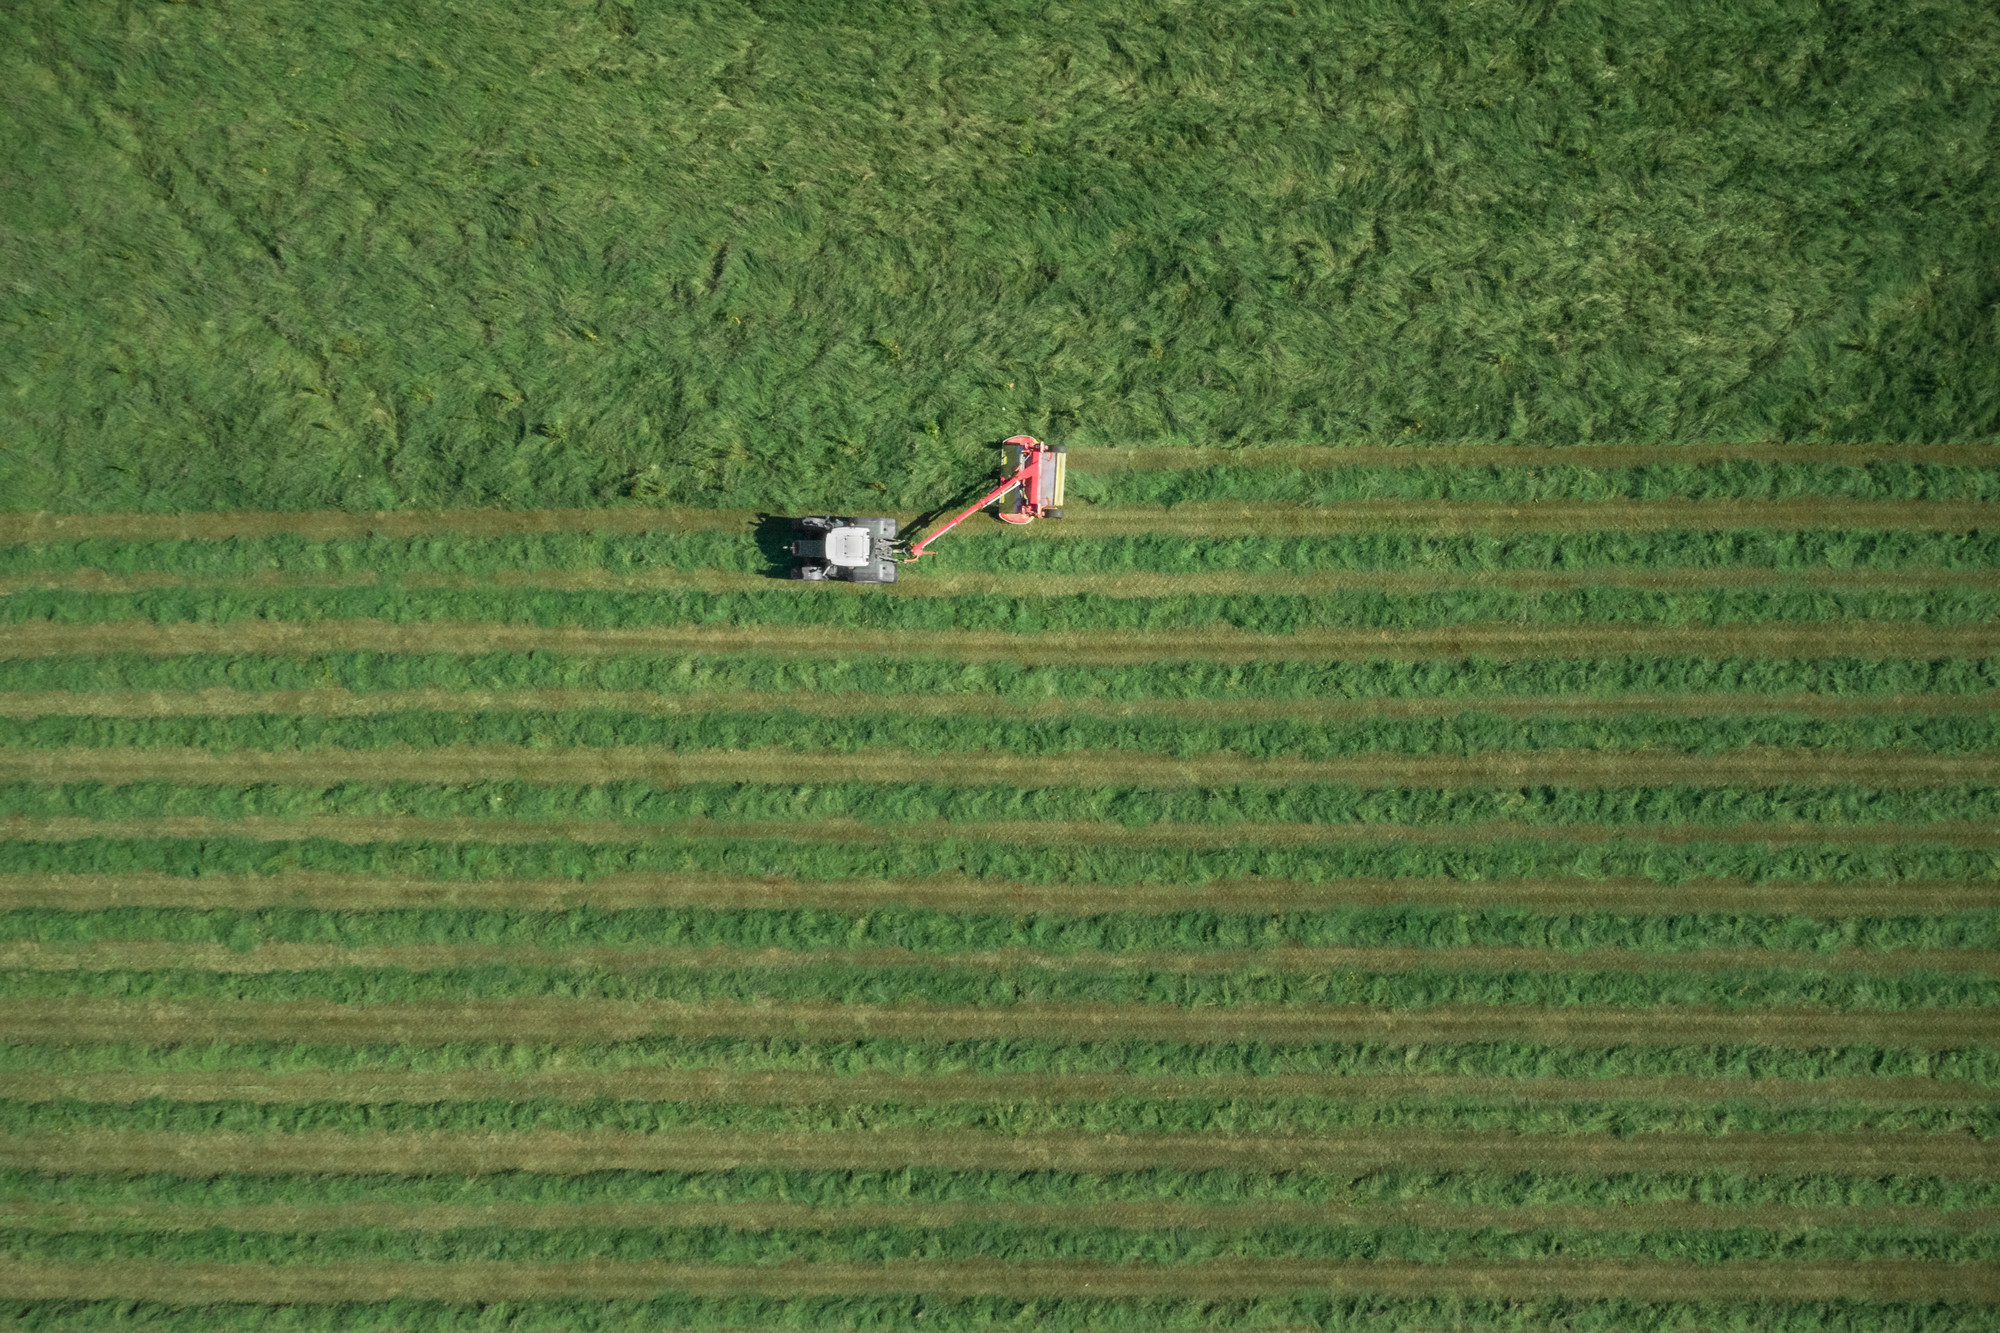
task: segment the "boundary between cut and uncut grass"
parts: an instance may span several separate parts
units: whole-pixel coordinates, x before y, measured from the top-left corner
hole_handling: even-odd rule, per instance
[[[1228,447],[1172,446],[1110,446],[1071,448],[1066,457],[1071,471],[1097,473],[1139,470],[1187,471],[1211,467],[1281,467],[1305,470],[1416,465],[1456,467],[1615,468],[1660,465],[1690,465],[1730,461],[1861,466],[1883,462],[1940,466],[2000,466],[2000,449],[1985,445],[1919,445],[1876,442],[1837,444],[1798,444],[1767,441],[1657,445],[1562,445],[1558,446],[1451,444],[1333,445],[1263,444]]]
[[[1124,630],[1029,632],[939,630],[920,633],[796,626],[683,626],[607,629],[555,628],[482,622],[401,623],[353,620],[308,622],[246,621],[226,625],[113,621],[74,625],[40,621],[10,625],[0,640],[0,660],[113,654],[309,656],[343,652],[473,655],[495,653],[760,655],[810,657],[940,657],[954,660],[1064,665],[1134,665],[1166,661],[1491,660],[1572,659],[1641,656],[1941,659],[2000,656],[2000,625],[1938,626],[1892,622],[1778,623],[1715,627],[1479,624],[1413,629],[1308,629],[1286,634],[1258,634],[1218,627],[1156,631]]]
[[[1651,1009],[1485,1005],[1392,1009],[1358,1005],[1241,1005],[1192,1008],[1155,1004],[1017,1002],[986,1007],[913,1004],[882,1005],[773,1001],[703,1003],[532,999],[455,1003],[343,1003],[313,1000],[141,1003],[87,999],[13,999],[0,1014],[0,1039],[37,1043],[340,1042],[352,1045],[442,1046],[477,1041],[535,1044],[594,1043],[676,1037],[827,1040],[900,1039],[1322,1043],[1374,1041],[1400,1045],[1511,1041],[1586,1048],[1622,1046],[1766,1046],[1798,1050],[1870,1046],[1918,1050],[1981,1048],[2000,1044],[2000,1020],[1980,1009],[1845,1010],[1717,1010],[1686,1006]]]
[[[0,873],[0,909],[38,908],[81,911],[128,907],[215,909],[282,907],[367,911],[435,907],[552,912],[584,907],[610,911],[659,907],[861,909],[897,905],[948,911],[1091,915],[1113,912],[1171,913],[1192,910],[1278,912],[1369,906],[1430,905],[1652,916],[1712,912],[1839,918],[1933,915],[2000,908],[2000,883],[1947,880],[1834,883],[1786,881],[1698,880],[1681,883],[1619,878],[1447,880],[1442,879],[1218,880],[1202,883],[1122,885],[1018,883],[973,877],[817,879],[691,872],[672,874],[623,873],[588,879],[439,878],[287,869],[267,875]]]

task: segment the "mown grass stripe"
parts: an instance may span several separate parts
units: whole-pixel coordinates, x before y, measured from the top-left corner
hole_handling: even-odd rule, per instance
[[[1474,624],[1417,629],[1310,629],[1266,636],[1216,627],[1167,631],[1104,630],[1032,633],[974,630],[942,630],[913,633],[789,626],[686,626],[604,629],[558,628],[465,621],[409,624],[370,620],[280,622],[249,620],[225,625],[120,621],[77,624],[33,622],[10,625],[0,640],[0,660],[133,653],[152,656],[263,654],[302,656],[346,652],[471,655],[496,653],[758,655],[816,658],[909,657],[1067,666],[1154,665],[1162,661],[1251,662],[1363,660],[1546,660],[1658,655],[1664,631],[1653,625]],[[1890,622],[1855,621],[1837,624],[1775,623],[1719,627],[1683,626],[1671,630],[1671,647],[1687,657],[1934,659],[2000,657],[2000,625],[1935,626]]]
[[[1885,716],[1977,716],[2000,711],[2000,691],[1957,694],[1822,695],[1725,693],[1513,696],[1477,695],[1419,698],[1384,696],[1363,699],[1279,698],[1020,699],[998,694],[877,693],[852,690],[796,693],[697,690],[681,693],[601,689],[348,689],[255,690],[216,687],[196,690],[0,691],[0,717],[115,717],[119,718],[272,716],[367,717],[402,712],[621,712],[665,716],[788,711],[829,718],[886,712],[925,717],[1090,718],[1179,718],[1195,722],[1240,721],[1335,722],[1490,714],[1510,718],[1619,718],[1641,713],[1673,718],[1792,715],[1825,718]]]
[[[1227,571],[1023,575],[973,571],[932,573],[878,588],[838,582],[804,589],[762,573],[695,569],[657,569],[640,572],[580,569],[495,571],[487,574],[344,572],[271,573],[238,577],[207,577],[145,572],[110,574],[94,569],[0,578],[0,596],[29,592],[101,594],[138,593],[178,589],[223,592],[394,587],[415,591],[505,589],[575,592],[640,593],[669,590],[718,593],[793,592],[803,596],[880,596],[928,598],[974,596],[1054,598],[1090,595],[1124,599],[1163,599],[1185,596],[1316,596],[1360,591],[1410,596],[1470,588],[1549,593],[1599,587],[1688,592],[1728,588],[1846,591],[2000,587],[2000,571],[1950,568],[1812,570],[1668,568],[1588,571],[1503,571],[1417,572],[1400,570],[1302,573]]]
[[[1185,758],[1117,749],[1030,756],[996,751],[934,755],[885,748],[838,752],[768,749],[667,752],[655,747],[387,746],[378,749],[238,750],[220,754],[194,748],[68,748],[0,750],[0,779],[49,783],[162,781],[205,784],[388,781],[461,784],[500,780],[574,784],[627,780],[666,786],[705,782],[774,784],[838,782],[1161,787],[1326,783],[1376,787],[1526,786],[1613,787],[1828,784],[1899,788],[2000,781],[2000,751],[1953,755],[1911,750],[1843,752],[1746,747],[1714,754],[1557,750],[1425,755],[1375,753],[1322,759],[1252,758],[1226,753]]]
[[[1513,502],[1362,499],[1316,506],[1218,501],[1166,506],[1072,506],[1063,519],[1040,522],[1025,531],[996,524],[966,524],[955,537],[1006,536],[1011,540],[1171,532],[1197,537],[1333,533],[1380,528],[1421,527],[1433,533],[1696,530],[1717,531],[1735,528],[1918,528],[1966,532],[1986,525],[1992,509],[1977,502],[1803,498],[1779,500],[1620,500]],[[13,518],[0,541],[35,543],[109,538],[127,540],[201,540],[288,535],[317,540],[438,535],[501,536],[567,532],[637,533],[642,532],[753,531],[759,514],[748,510],[631,507],[587,510],[476,510],[351,513],[328,511],[171,514],[25,514]]]
[[[161,941],[86,940],[73,943],[0,942],[0,969],[37,972],[182,970],[242,975],[341,969],[428,971],[499,965],[612,970],[693,969],[810,969],[824,966],[1183,973],[1309,973],[1336,970],[1381,974],[1418,971],[1618,972],[1792,970],[1838,974],[1893,975],[1916,972],[1968,972],[2000,975],[2000,952],[1976,949],[1905,949],[1886,951],[1845,948],[1819,953],[1771,949],[1707,948],[1654,952],[1601,948],[1574,951],[1515,946],[1359,947],[1286,946],[1198,951],[996,949],[949,952],[880,946],[827,949],[750,948],[723,946],[581,946],[556,949],[529,945],[431,944],[360,946],[266,942],[244,951],[220,944]]]
[[[1163,1170],[1334,1171],[1346,1177],[1387,1170],[1596,1176],[1733,1171],[1772,1176],[1989,1178],[2000,1166],[2000,1144],[1957,1133],[1795,1133],[1522,1135],[1505,1131],[1368,1130],[1336,1135],[1286,1135],[1032,1133],[882,1129],[861,1131],[739,1132],[721,1130],[484,1132],[480,1133],[312,1131],[268,1134],[85,1130],[0,1136],[0,1166],[52,1175],[217,1177],[231,1175],[476,1175],[517,1171],[568,1177],[608,1171],[699,1172],[748,1169],[1024,1171],[1102,1174]]]
[[[1136,1041],[1309,1043],[1371,1041],[1399,1044],[1518,1041],[1560,1046],[1762,1045],[1807,1051],[1862,1045],[1928,1050],[2000,1046],[2000,1016],[1979,1008],[1872,1011],[1820,1009],[1719,1010],[1684,1006],[1649,1009],[1483,1005],[1393,1009],[1356,1005],[1241,1005],[1195,1008],[1150,1004],[1016,1002],[981,1007],[758,1001],[754,1003],[529,999],[462,1003],[352,1004],[304,1000],[140,1004],[109,1000],[12,999],[0,1013],[0,1037],[17,1042],[129,1042],[151,1044],[228,1041],[284,1041],[441,1046],[457,1042],[574,1043],[677,1037],[832,1040],[892,1039]]]
[[[690,871],[672,874],[617,873],[591,878],[441,878],[287,869],[272,874],[135,874],[0,873],[0,908],[99,910],[126,906],[249,909],[290,906],[362,911],[443,906],[496,910],[561,911],[584,906],[604,910],[691,906],[730,909],[814,907],[845,911],[895,904],[941,910],[1089,915],[1107,912],[1288,911],[1413,904],[1567,912],[1613,912],[1644,916],[1707,912],[1778,914],[1828,919],[1942,914],[2000,908],[2000,882],[1941,880],[1834,882],[1700,880],[1672,883],[1630,878],[1520,879],[1331,879],[1321,882],[1261,879],[1151,884],[1034,884],[975,877],[815,879]]]
[[[2000,847],[2000,829],[1987,822],[1949,821],[1904,825],[1838,825],[1797,822],[1719,826],[1696,824],[1572,825],[1493,821],[1452,825],[1257,823],[1141,826],[1063,821],[920,821],[893,826],[842,819],[782,822],[693,819],[662,821],[575,820],[546,822],[478,817],[358,816],[242,817],[164,816],[112,819],[11,817],[0,821],[0,834],[15,842],[71,843],[95,839],[199,841],[222,838],[278,843],[319,841],[352,845],[450,843],[513,846],[567,843],[606,845],[646,843],[662,839],[734,842],[748,839],[806,844],[881,846],[935,839],[1042,847],[1125,847],[1151,849],[1295,848],[1344,845],[1467,846],[1501,842],[1591,846],[1647,844],[1666,846],[1713,845],[1903,847],[1921,844],[1977,851]]]
[[[1609,1206],[1567,1205],[1483,1206],[1404,1200],[1362,1206],[1290,1200],[1245,1204],[1184,1204],[1167,1201],[1054,1204],[916,1202],[827,1206],[794,1203],[400,1204],[249,1204],[230,1206],[29,1203],[0,1200],[0,1228],[18,1232],[116,1233],[218,1231],[289,1233],[368,1228],[431,1232],[502,1228],[514,1230],[724,1228],[734,1231],[961,1228],[984,1225],[1216,1231],[1295,1226],[1487,1229],[1520,1232],[1556,1228],[1627,1233],[1761,1229],[1790,1233],[1831,1228],[1894,1228],[1911,1235],[1972,1233],[2000,1226],[2000,1209],[1943,1210],[1902,1206],[1822,1207],[1661,1202]]]
[[[1170,1265],[1105,1265],[1093,1263],[893,1260],[878,1264],[678,1264],[648,1261],[263,1264],[122,1262],[114,1265],[0,1260],[0,1294],[17,1300],[140,1299],[170,1305],[205,1305],[227,1301],[328,1305],[392,1299],[487,1303],[569,1296],[639,1299],[673,1293],[695,1296],[829,1297],[892,1293],[938,1297],[1259,1299],[1292,1292],[1528,1298],[1559,1296],[1656,1302],[1699,1300],[1839,1300],[1982,1304],[1991,1301],[1991,1275],[1984,1267],[1919,1261],[1805,1262],[1736,1261],[1713,1265],[1653,1260],[1457,1260],[1447,1264],[1400,1261],[1232,1260]]]
[[[1358,1102],[1416,1099],[1484,1099],[1536,1104],[1643,1102],[1686,1104],[1751,1103],[1779,1108],[1839,1103],[1924,1106],[1978,1105],[2000,1098],[2000,1088],[1964,1080],[1882,1076],[1787,1080],[1756,1077],[1628,1076],[1573,1078],[1419,1074],[1295,1074],[1168,1076],[1042,1072],[1027,1074],[945,1072],[926,1075],[621,1067],[535,1070],[475,1069],[416,1071],[382,1068],[314,1070],[212,1069],[7,1074],[3,1091],[7,1101],[124,1104],[150,1100],[284,1104],[339,1101],[360,1104],[542,1099],[577,1102],[625,1100],[778,1106],[887,1104],[928,1105],[986,1102],[1314,1098]]]

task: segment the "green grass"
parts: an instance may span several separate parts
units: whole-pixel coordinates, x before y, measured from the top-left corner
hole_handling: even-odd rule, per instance
[[[1510,571],[1625,569],[1753,569],[1802,574],[1823,571],[1957,570],[1981,573],[2000,563],[2000,533],[1846,529],[1802,530],[1735,529],[1718,532],[1674,531],[1442,536],[1429,534],[1377,533],[1285,538],[1077,537],[1031,542],[945,542],[928,555],[940,571],[1087,574],[1145,572],[1315,573],[1404,570],[1441,574]],[[496,538],[445,536],[320,542],[290,536],[180,541],[82,540],[0,544],[0,575],[23,576],[94,569],[116,574],[167,573],[193,578],[250,577],[274,572],[298,576],[377,577],[389,582],[409,575],[603,571],[619,575],[671,570],[770,573],[786,561],[778,543],[750,535],[702,532],[629,535],[573,533]]]
[[[243,10],[89,2],[7,14],[0,261],[18,280],[0,300],[5,504],[22,508],[119,509],[599,503],[626,498],[779,506],[936,503],[992,468],[989,440],[1025,428],[1074,443],[1821,439],[1992,441],[2000,424],[1991,130],[2000,19],[1971,0],[1813,8],[1721,3],[1514,7],[1089,4],[1056,12],[983,5],[576,8],[551,0],[493,9],[286,1]]]
[[[1543,625],[1636,624],[1668,626],[1885,621],[1944,626],[1981,626],[2000,619],[2000,591],[1960,587],[1925,590],[1703,589],[1669,592],[1607,586],[1532,592],[1477,588],[1405,595],[1355,589],[1311,595],[1268,593],[1121,598],[1090,594],[1034,597],[970,594],[950,598],[820,597],[775,584],[771,592],[711,593],[670,590],[636,593],[498,589],[441,590],[369,587],[271,591],[178,589],[135,593],[17,591],[0,604],[0,624],[92,624],[127,621],[161,624],[236,624],[254,621],[378,620],[398,624],[466,622],[595,628],[707,625],[788,626],[906,631],[987,631],[1026,634],[1072,630],[1165,630],[1220,627],[1272,635],[1318,628],[1399,628],[1508,622]]]
[[[505,1303],[505,1315],[528,1328],[588,1329],[590,1333],[653,1333],[661,1329],[790,1328],[836,1333],[860,1327],[892,1327],[921,1311],[926,1330],[966,1333],[1033,1324],[1053,1329],[1134,1333],[1238,1328],[1283,1333],[1307,1327],[1342,1333],[1427,1333],[1453,1327],[1484,1333],[1534,1333],[1557,1326],[1580,1333],[1677,1333],[1690,1328],[1739,1328],[1781,1333],[1991,1333],[1984,1308],[1931,1303],[1694,1300],[1658,1303],[1564,1298],[1509,1300],[1461,1297],[1410,1298],[1290,1293],[1232,1300],[1165,1298],[1121,1300],[1092,1297],[1033,1299],[882,1296],[773,1299],[756,1297],[698,1298],[675,1294],[647,1300],[536,1300]],[[491,1307],[401,1298],[385,1302],[358,1301],[316,1310],[221,1301],[194,1308],[141,1300],[47,1302],[34,1307],[21,1327],[36,1332],[162,1330],[166,1333],[293,1333],[303,1327],[317,1333],[486,1333],[494,1326]]]
[[[712,872],[821,880],[925,878],[951,874],[1033,884],[1203,884],[1252,876],[1315,882],[1377,877],[1418,879],[1637,878],[1668,884],[1703,878],[1824,883],[2000,879],[2000,852],[1960,850],[1925,842],[1917,831],[1906,844],[1888,847],[1846,845],[1837,839],[1781,847],[1701,842],[1662,844],[1635,837],[1607,845],[1570,846],[1533,840],[1468,842],[1442,847],[1357,843],[1301,849],[1236,846],[1205,850],[1027,847],[963,836],[948,839],[925,833],[872,846],[815,842],[809,837],[700,839],[669,834],[628,844],[596,845],[560,840],[508,845],[422,841],[347,844],[315,839],[266,841],[220,835],[193,840],[136,837],[0,843],[0,873],[161,873],[185,875],[265,873],[294,869],[470,881],[491,878],[589,878],[622,873]]]
[[[1095,911],[1081,898],[1069,912],[954,913],[882,903],[860,912],[825,909],[648,908],[613,911],[579,908],[538,912],[446,907],[360,911],[286,907],[227,909],[117,907],[93,911],[38,908],[0,911],[0,941],[79,944],[122,940],[226,945],[247,951],[260,942],[307,943],[347,948],[387,945],[482,945],[554,950],[595,946],[826,950],[891,947],[943,957],[967,951],[1025,948],[1066,956],[1122,950],[1192,952],[1285,947],[1521,947],[1563,950],[1627,949],[1669,960],[1680,951],[1723,948],[1803,951],[2000,948],[2000,910],[1884,917],[1822,917],[1741,911],[1653,917],[1604,912],[1547,914],[1516,908],[1355,907],[1251,913],[1205,908],[1146,914]]]
[[[650,691],[686,700],[707,691],[840,692],[874,695],[976,695],[1040,705],[1058,700],[1134,702],[1150,699],[1324,699],[1417,698],[1475,702],[1484,697],[1559,695],[1606,698],[1623,693],[1821,694],[1860,697],[1906,694],[1968,695],[2000,689],[2000,662],[1984,658],[1695,658],[1673,655],[1555,660],[1209,664],[1151,663],[1104,668],[845,656],[827,661],[748,654],[639,656],[493,653],[469,655],[360,653],[288,656],[186,654],[0,659],[0,688],[20,691],[394,689],[466,690],[552,688]]]
[[[563,1071],[715,1070],[828,1074],[1127,1074],[1137,1076],[1442,1075],[1593,1080],[1628,1076],[1817,1081],[1836,1078],[1957,1080],[2000,1088],[2000,1047],[1924,1051],[1859,1043],[1808,1051],[1759,1046],[1624,1046],[1598,1049],[1531,1043],[1436,1043],[1410,1047],[1390,1041],[1356,1043],[1172,1042],[1036,1039],[960,1041],[875,1038],[848,1042],[776,1038],[742,1039],[704,1036],[556,1046],[517,1042],[406,1043],[391,1045],[243,1041],[0,1046],[0,1069],[18,1073],[167,1072],[374,1072],[553,1074]]]
[[[1932,821],[1992,821],[2000,817],[2000,793],[1986,782],[1911,790],[1796,786],[1741,788],[1681,786],[1574,789],[1557,785],[1384,788],[1309,783],[1173,788],[834,783],[799,786],[705,783],[665,788],[637,781],[584,785],[497,781],[438,786],[419,783],[251,784],[224,786],[153,781],[132,783],[0,784],[0,817],[117,819],[201,816],[218,819],[313,816],[459,818],[526,821],[607,820],[643,826],[706,819],[722,824],[787,822],[809,840],[814,820],[856,820],[886,830],[943,820],[966,824],[965,837],[984,821],[1061,820],[1141,828],[1191,825],[1226,834],[1233,841],[1283,840],[1290,830],[1269,825],[1367,824],[1383,835],[1398,826],[1469,828],[1492,820],[1553,831],[1578,825],[1604,825],[1644,834],[1660,824],[1739,830],[1770,822],[1817,823],[1830,838],[1859,827],[1895,826],[1920,839]]]

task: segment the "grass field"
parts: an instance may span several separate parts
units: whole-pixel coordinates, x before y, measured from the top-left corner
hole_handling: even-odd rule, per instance
[[[2000,230],[2000,18],[1972,3],[902,6],[86,3],[0,11],[0,956],[0,1330],[707,1330],[1381,1333],[1993,1333],[2000,1325]],[[974,521],[888,589],[774,580],[786,511],[928,511],[992,470],[991,439],[1022,429],[1073,445],[1069,516],[1020,530]]]

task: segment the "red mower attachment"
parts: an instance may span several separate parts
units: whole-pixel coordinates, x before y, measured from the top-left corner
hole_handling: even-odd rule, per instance
[[[998,517],[1007,522],[1024,525],[1039,517],[1061,518],[1065,475],[1066,449],[1048,445],[1023,434],[1003,441],[1004,481],[909,550],[902,560],[909,563],[921,557],[933,542],[974,513],[996,501],[1002,501]]]

